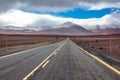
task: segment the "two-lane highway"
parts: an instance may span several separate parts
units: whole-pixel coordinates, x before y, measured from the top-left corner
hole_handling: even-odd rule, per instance
[[[48,45],[30,50],[26,51],[3,57],[0,57],[0,80],[120,80],[120,75],[119,73],[120,71],[116,69],[109,65],[105,65],[107,64],[104,62],[103,62],[96,57],[92,55],[91,55],[82,49],[80,48],[70,40],[68,39],[65,40],[54,44]]]
[[[112,70],[92,57],[75,45],[72,41],[68,40],[67,40],[66,44],[62,47],[60,51],[55,54],[56,55],[47,61],[49,62],[46,62],[45,67],[41,67],[37,70],[35,74],[28,78],[30,79],[27,80],[120,80],[120,75]]]
[[[35,68],[45,59],[49,56],[51,55],[51,53],[57,49],[59,49],[59,47],[61,47],[65,41],[65,40],[54,44],[42,46],[43,47],[39,47],[32,49],[23,51],[9,55],[4,56],[0,57],[0,80],[21,80]]]

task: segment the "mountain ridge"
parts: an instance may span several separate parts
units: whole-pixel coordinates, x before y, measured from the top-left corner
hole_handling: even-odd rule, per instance
[[[120,33],[120,28],[106,28],[102,29],[98,26],[95,27],[97,28],[91,29],[86,29],[82,26],[69,21],[64,23],[63,23],[55,27],[58,27],[56,28],[50,28],[53,26],[46,26],[48,27],[44,26],[40,27],[42,26],[28,26],[24,27],[10,26],[11,25],[4,27],[1,26],[0,31],[0,33],[10,33],[8,34],[17,33],[25,34],[23,33],[27,34],[25,33],[30,34],[49,34],[53,35],[55,34],[62,35],[66,34],[64,35],[89,35],[96,34],[111,33]]]
[[[83,34],[92,34],[93,32],[88,30],[77,24],[75,24],[71,22],[66,22],[62,24],[61,25],[59,25],[63,27],[51,29],[39,31],[39,33],[44,34],[72,34],[76,35]]]

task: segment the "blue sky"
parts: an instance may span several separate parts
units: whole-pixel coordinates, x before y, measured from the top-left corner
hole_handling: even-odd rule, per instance
[[[67,17],[80,19],[93,18],[100,18],[106,15],[106,14],[110,14],[111,12],[111,8],[104,9],[100,10],[87,10],[79,8],[78,8],[64,12],[56,13],[49,13],[52,15],[64,17]]]
[[[112,11],[113,9],[116,10],[119,8],[107,8],[99,10],[90,10],[79,8],[74,8],[76,9],[66,10],[68,11],[56,12],[58,13],[49,11],[44,12],[40,11],[29,11],[25,9],[20,9],[26,12],[29,12],[39,14],[49,14],[50,15],[62,17],[69,18],[83,19],[94,18],[100,18],[108,14],[110,14],[114,11]]]
[[[4,3],[0,1],[0,26],[11,25],[23,27],[26,26],[45,26],[49,25],[50,26],[55,27],[60,24],[68,21],[72,21],[77,24],[81,25],[88,28],[96,27],[96,25],[100,25],[102,27],[109,27],[113,26],[120,25],[120,21],[119,23],[120,17],[120,0],[4,0]]]

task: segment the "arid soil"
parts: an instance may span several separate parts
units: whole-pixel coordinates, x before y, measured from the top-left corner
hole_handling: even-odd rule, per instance
[[[119,33],[117,34],[110,34],[112,35],[108,34],[97,35],[79,36],[73,36],[75,35],[70,36],[66,35],[68,36],[54,35],[31,35],[15,34],[11,35],[13,34],[8,35],[10,34],[0,34],[0,49],[5,48],[5,49],[10,47],[13,46],[26,45],[40,43],[53,43],[57,41],[64,40],[65,38],[69,38],[75,42],[79,45],[88,47],[97,51],[101,53],[102,54],[104,54],[115,58],[119,58],[120,60],[120,35]]]
[[[54,36],[44,35],[26,35],[20,34],[22,35],[18,34],[20,35],[16,34],[12,34],[14,35],[8,34],[0,34],[0,47],[12,46],[19,45],[31,44],[45,42],[52,42],[57,40],[58,39]]]
[[[57,38],[56,36],[48,35],[30,35],[26,34],[28,35],[24,34],[0,34],[0,56],[4,56],[5,55],[14,53],[20,51],[36,47],[43,45],[54,43],[60,41],[64,39],[65,38],[59,38],[61,37]]]
[[[108,55],[108,56],[120,59],[120,35],[116,34],[112,34],[111,36],[109,35],[102,35],[104,36],[100,35],[94,36],[90,36],[79,38],[72,39],[77,43],[77,44],[82,46],[86,46],[99,52],[102,54]]]

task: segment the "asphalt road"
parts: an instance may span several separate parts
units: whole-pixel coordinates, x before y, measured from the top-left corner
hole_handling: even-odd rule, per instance
[[[30,72],[37,66],[47,57],[56,49],[64,43],[66,41],[62,41],[60,42],[54,44],[48,45],[47,45],[39,47],[24,51],[12,54],[13,55],[9,55],[0,57],[0,80],[21,80]]]
[[[114,69],[110,69],[111,67],[105,65],[91,56],[86,52],[81,49],[68,39],[64,40],[66,41],[59,42],[54,44],[48,45],[30,50],[23,52],[18,53],[14,55],[4,57],[0,57],[0,80],[120,80],[120,76]]]

